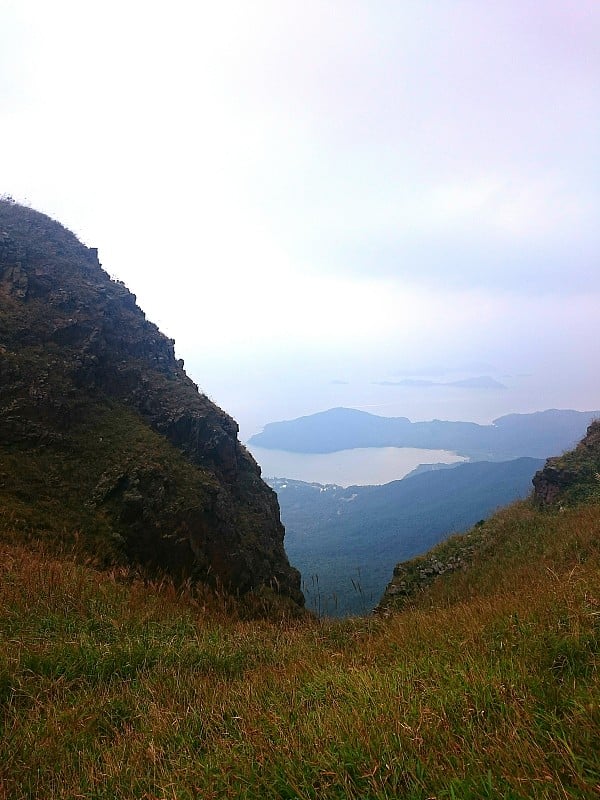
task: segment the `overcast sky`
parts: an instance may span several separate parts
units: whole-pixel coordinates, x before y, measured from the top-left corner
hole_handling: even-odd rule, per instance
[[[169,2],[0,0],[0,190],[57,218],[98,250],[105,269],[128,285],[148,315],[172,338],[192,377],[250,433],[268,421],[343,404],[418,417],[485,419],[497,413],[551,407],[600,408],[600,296],[600,2],[587,0],[272,0]],[[431,393],[423,400],[403,387],[375,386],[376,382],[429,373],[490,374],[508,385],[506,391]]]

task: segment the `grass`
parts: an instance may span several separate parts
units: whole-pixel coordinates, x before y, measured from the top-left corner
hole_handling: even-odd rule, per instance
[[[216,596],[177,589],[169,582],[153,585],[56,557],[39,548],[8,543],[0,546],[3,578],[0,593],[0,798],[315,798],[461,798],[592,798],[600,791],[600,719],[598,681],[598,648],[600,636],[600,505],[585,505],[549,515],[521,502],[485,522],[486,540],[469,569],[439,579],[401,614],[338,621],[313,619],[243,620]]]

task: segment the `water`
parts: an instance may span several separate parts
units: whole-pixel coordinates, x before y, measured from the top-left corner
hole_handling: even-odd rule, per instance
[[[466,460],[450,451],[387,447],[383,448],[359,448],[323,454],[308,454],[254,447],[248,447],[261,468],[264,477],[283,477],[291,479],[325,484],[332,483],[342,486],[383,484],[402,478],[420,464],[431,463],[453,463]]]

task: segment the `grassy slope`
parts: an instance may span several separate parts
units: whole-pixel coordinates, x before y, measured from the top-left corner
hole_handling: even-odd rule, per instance
[[[216,600],[179,594],[169,585],[149,587],[12,544],[0,545],[3,580],[0,590],[0,797],[179,798],[588,798],[600,791],[600,724],[597,658],[600,633],[600,504],[589,504],[549,514],[522,502],[497,514],[476,533],[484,538],[470,569],[440,579],[402,614],[345,621],[244,621],[224,614]]]

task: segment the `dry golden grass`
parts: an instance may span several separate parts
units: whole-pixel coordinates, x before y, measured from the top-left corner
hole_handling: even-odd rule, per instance
[[[487,522],[487,549],[468,572],[447,577],[422,597],[419,606],[387,619],[244,621],[219,608],[219,598],[182,593],[167,583],[153,586],[12,544],[0,546],[3,579],[0,591],[0,797],[12,798],[343,798],[592,798],[600,791],[600,729],[597,646],[600,636],[600,506],[585,506],[552,516],[518,503]]]

